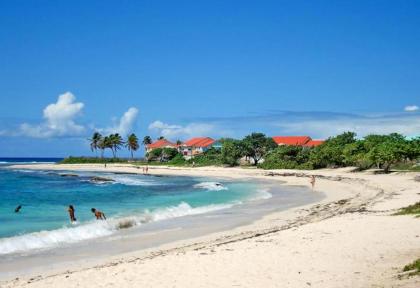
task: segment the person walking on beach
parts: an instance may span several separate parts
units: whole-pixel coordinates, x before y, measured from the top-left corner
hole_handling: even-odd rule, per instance
[[[70,221],[72,222],[76,222],[77,221],[75,217],[75,210],[73,206],[74,205],[69,205],[68,208],[68,212],[70,217]]]
[[[312,190],[314,190],[314,188],[316,180],[314,175],[312,175],[311,178],[310,182],[312,187]]]
[[[146,166],[145,169],[145,174],[148,174],[148,166]]]
[[[106,217],[104,213],[94,208],[91,208],[91,212],[94,213],[95,216],[97,220],[106,220]]]

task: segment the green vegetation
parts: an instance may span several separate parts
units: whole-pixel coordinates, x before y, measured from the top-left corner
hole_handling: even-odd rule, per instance
[[[270,151],[277,147],[277,145],[271,137],[267,137],[262,133],[253,133],[243,138],[242,143],[243,155],[252,159],[254,164],[254,165],[258,165],[260,160]]]
[[[94,164],[98,163],[102,164],[107,163],[127,163],[128,161],[127,159],[111,158],[105,158],[85,157],[75,157],[71,156],[64,159],[60,162],[58,163],[63,164]]]
[[[241,141],[233,139],[224,139],[222,142],[222,146],[220,158],[221,162],[229,166],[234,166],[238,165],[239,158],[240,159],[243,155],[243,146]]]
[[[356,134],[352,132],[346,132],[326,140],[322,145],[315,147],[280,146],[272,150],[268,153],[264,162],[259,166],[265,169],[310,169],[327,168],[354,166],[364,169],[374,168],[383,169],[385,173],[402,166],[409,167],[413,172],[420,169],[416,164],[420,156],[420,143],[419,138],[411,140],[406,140],[402,135],[394,133],[387,135],[369,135],[361,139],[356,139]]]
[[[356,134],[352,132],[347,132],[329,138],[322,144],[316,147],[276,145],[272,138],[260,133],[255,133],[245,136],[242,140],[232,139],[221,139],[222,146],[220,150],[213,148],[188,160],[184,159],[183,155],[175,148],[157,148],[146,154],[147,163],[154,165],[199,166],[217,165],[234,166],[240,165],[241,159],[250,160],[249,164],[265,169],[312,169],[354,166],[363,169],[373,168],[382,169],[386,173],[392,170],[420,171],[419,161],[420,157],[420,137],[409,140],[405,139],[402,135],[395,133],[387,135],[369,135],[361,139],[356,138]],[[91,150],[95,152],[100,151],[101,160],[94,158],[80,158],[72,157],[65,159],[62,163],[102,163],[111,161],[103,159],[104,151],[110,148],[115,162],[123,162],[127,160],[117,159],[117,151],[124,146],[131,152],[131,159],[135,159],[133,153],[139,149],[139,140],[135,134],[128,135],[126,143],[119,134],[112,134],[104,137],[96,131],[90,140]],[[145,136],[141,144],[148,145],[152,143],[151,136]],[[177,140],[177,144],[181,144],[181,141]]]
[[[168,162],[169,161],[179,154],[178,150],[174,148],[155,148],[157,149],[153,149],[150,153],[145,154],[148,161]]]
[[[414,204],[400,209],[401,210],[393,215],[409,215],[411,214],[420,216],[420,202],[418,202]]]
[[[420,275],[420,259],[417,259],[417,260],[405,266],[404,265],[403,272],[411,272],[407,275],[410,276]]]
[[[126,145],[127,149],[131,152],[131,158],[134,159],[134,157],[133,152],[138,150],[139,149],[139,145],[137,136],[133,133],[132,134],[128,136],[128,137]]]
[[[137,136],[133,133],[128,136],[127,141],[124,141],[122,137],[117,133],[113,134],[103,137],[99,132],[95,132],[90,140],[89,138],[91,150],[97,152],[98,148],[101,152],[101,158],[103,158],[106,149],[110,149],[113,155],[113,159],[117,158],[117,151],[121,149],[124,145],[131,153],[131,158],[134,159],[133,153],[139,149],[139,145]],[[88,163],[98,163],[91,159],[93,158],[85,157],[79,157],[82,161],[92,161]],[[72,161],[76,161],[77,157],[71,157]],[[100,161],[101,163],[106,161]],[[144,141],[146,140],[147,135]],[[80,162],[85,163],[87,162]]]

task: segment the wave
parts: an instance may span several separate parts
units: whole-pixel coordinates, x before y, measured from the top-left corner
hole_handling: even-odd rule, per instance
[[[59,246],[68,243],[75,243],[81,241],[109,235],[113,233],[112,225],[108,222],[104,221],[104,222],[89,223],[75,227],[64,227],[56,230],[36,232],[8,238],[0,239],[0,255],[21,252],[25,252],[31,250],[35,250],[58,247]]]
[[[159,183],[154,181],[146,180],[138,178],[126,176],[112,176],[111,179],[115,181],[115,183],[117,183],[129,186],[147,186],[162,185]]]
[[[229,189],[221,184],[222,183],[216,182],[203,182],[196,184],[192,187],[196,188],[205,189],[211,191],[216,191],[227,190]]]
[[[266,200],[272,198],[273,195],[267,191],[269,190],[267,189],[258,189],[256,194],[255,194],[248,198],[249,201],[264,200]]]
[[[4,161],[0,161],[0,164],[6,164],[10,162]]]
[[[187,202],[182,202],[176,206],[172,206],[152,211],[146,211],[141,214],[128,217],[116,218],[110,218],[106,221],[100,221],[90,222],[74,227],[64,227],[56,230],[36,232],[17,236],[0,239],[0,255],[19,253],[26,253],[32,251],[40,251],[67,245],[73,243],[111,235],[119,230],[141,225],[146,223],[176,218],[191,215],[195,215],[223,209],[231,208],[236,203],[227,204],[200,206],[202,207],[191,207]]]

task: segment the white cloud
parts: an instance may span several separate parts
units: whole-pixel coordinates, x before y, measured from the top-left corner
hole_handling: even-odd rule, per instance
[[[215,133],[215,126],[211,124],[201,123],[191,123],[184,126],[180,125],[173,125],[161,122],[162,121],[154,121],[149,125],[148,129],[154,131],[158,134],[166,138],[173,139],[179,137],[207,136]],[[220,135],[220,130],[219,133]]]
[[[26,136],[38,138],[47,138],[61,136],[73,136],[80,135],[85,131],[85,127],[76,123],[75,118],[81,114],[84,106],[84,104],[80,102],[75,102],[76,100],[75,96],[69,92],[59,95],[57,102],[48,105],[43,111],[44,122],[34,125],[26,123],[20,124],[20,131],[16,134],[22,134]]]
[[[386,116],[378,116],[376,117],[344,118],[328,119],[318,120],[316,119],[291,122],[272,123],[277,127],[285,134],[302,134],[314,136],[320,138],[325,138],[339,134],[348,131],[356,132],[360,138],[369,134],[387,134],[396,132],[405,135],[418,135],[420,132],[420,116],[416,117]]]
[[[409,105],[407,106],[403,109],[407,112],[414,112],[420,109],[419,108],[417,105]]]
[[[131,133],[134,125],[136,121],[138,113],[138,109],[134,107],[130,107],[123,115],[119,120],[115,120],[116,123],[113,126],[105,128],[99,129],[98,130],[102,132],[107,134],[118,133],[124,137],[130,133]]]

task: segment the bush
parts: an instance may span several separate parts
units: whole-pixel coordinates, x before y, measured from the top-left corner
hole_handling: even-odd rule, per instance
[[[202,154],[195,156],[186,162],[190,164],[194,163],[196,167],[197,166],[207,166],[214,165],[218,166],[223,164],[222,160],[221,153],[219,150],[212,148]]]
[[[103,163],[127,163],[128,161],[127,159],[113,158],[104,158],[84,157],[75,157],[71,156],[66,158],[59,162],[59,164],[88,164]]]
[[[279,146],[272,151],[268,153],[263,163],[258,166],[265,169],[313,169],[312,165],[309,161],[309,157],[311,148],[307,147],[295,146]]]

